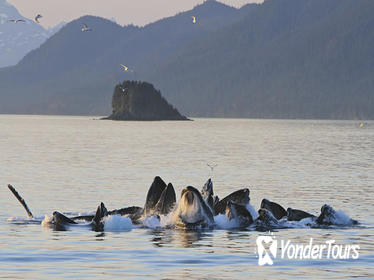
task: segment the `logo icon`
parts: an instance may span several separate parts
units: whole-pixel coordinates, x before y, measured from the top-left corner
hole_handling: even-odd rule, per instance
[[[257,250],[259,258],[258,263],[261,266],[268,264],[269,265],[273,265],[273,261],[272,257],[276,259],[277,249],[277,240],[276,240],[271,236],[258,236],[256,242],[257,246]]]

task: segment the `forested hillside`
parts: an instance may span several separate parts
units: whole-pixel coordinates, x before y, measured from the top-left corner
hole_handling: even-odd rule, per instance
[[[109,115],[113,85],[124,80],[144,80],[152,83],[186,116],[281,118],[374,119],[374,0],[267,0],[262,4],[245,6],[239,10],[213,1],[208,1],[192,10],[148,25],[142,28],[131,26],[122,27],[104,19],[86,16],[68,24],[38,49],[30,53],[15,67],[0,69],[0,113],[92,114]],[[87,22],[94,30],[88,33],[79,32],[82,22]],[[125,73],[119,64],[126,64],[132,70]],[[192,15],[196,16],[197,24],[192,23]]]

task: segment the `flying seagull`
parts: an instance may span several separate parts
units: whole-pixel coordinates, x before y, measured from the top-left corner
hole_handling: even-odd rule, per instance
[[[88,25],[87,24],[83,24],[82,28],[81,29],[82,32],[92,31],[92,29],[88,27]]]
[[[119,64],[123,67],[124,71],[128,72],[126,71],[129,71],[129,68],[126,66],[122,64]]]
[[[193,22],[192,20],[193,24],[196,24],[196,17],[194,16],[192,16]]]
[[[10,20],[7,21],[10,22],[17,24],[15,23],[22,22],[27,22],[25,20],[21,19],[12,19]]]
[[[42,18],[42,15],[38,14],[35,18],[35,20],[38,24],[39,22],[40,24],[39,19]]]
[[[120,64],[126,73],[127,72],[133,72],[133,70],[130,70],[129,67],[125,66],[127,65]]]

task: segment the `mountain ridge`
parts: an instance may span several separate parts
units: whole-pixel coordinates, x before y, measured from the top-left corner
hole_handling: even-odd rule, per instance
[[[146,78],[156,84],[165,85],[161,88],[167,98],[187,114],[198,116],[216,116],[266,118],[347,118],[351,119],[374,118],[373,111],[372,83],[367,82],[374,71],[369,48],[373,42],[373,32],[367,26],[363,34],[355,31],[363,29],[362,21],[367,21],[369,26],[373,26],[373,3],[369,1],[329,1],[329,8],[324,5],[325,1],[292,1],[268,0],[254,10],[240,22],[228,27],[215,37],[207,39],[194,48],[185,51],[180,57],[168,61],[159,72],[168,73],[162,77],[155,72]],[[358,83],[364,76],[367,85],[356,91],[353,86]],[[195,71],[181,71],[188,65],[194,65]],[[351,36],[359,36],[350,40],[341,39],[350,32]],[[339,44],[337,50],[333,49],[332,44]],[[347,30],[339,29],[343,22]],[[197,92],[209,92],[210,94],[193,94]],[[175,95],[176,89],[180,89],[178,97]],[[347,57],[352,61],[347,64]],[[246,54],[238,57],[238,53]],[[322,12],[320,7],[326,7]],[[226,79],[216,79],[223,76]],[[193,105],[188,100],[194,100]],[[318,74],[325,71],[325,75]],[[305,20],[307,14],[310,18]],[[356,42],[362,42],[360,46]]]
[[[210,15],[200,19],[200,14],[194,10],[180,13],[173,17],[163,19],[143,27],[129,26],[122,27],[99,17],[85,16],[68,23],[62,30],[53,36],[39,48],[31,52],[16,66],[5,69],[0,69],[0,81],[5,89],[8,83],[7,91],[11,92],[12,98],[16,100],[10,104],[0,104],[0,112],[13,113],[11,112],[74,114],[101,114],[106,115],[110,107],[110,92],[114,84],[125,79],[141,79],[140,71],[150,65],[155,66],[164,58],[185,44],[218,28],[216,24],[218,19],[222,19],[222,8],[226,9],[227,21],[219,24],[227,24],[236,18],[237,9],[212,1],[208,1],[194,9],[205,11],[199,7],[206,5],[213,7],[210,11]],[[81,44],[89,44],[102,54],[89,55],[83,63],[71,58],[75,54],[84,51]],[[95,30],[86,34],[80,33],[80,25],[85,22]],[[76,101],[68,108],[68,102],[61,102],[65,96],[70,100],[79,100],[86,105],[75,107]],[[102,48],[102,33],[106,33],[113,38],[108,41],[112,44]],[[104,24],[115,26],[116,32],[109,28],[99,32],[95,26]],[[134,72],[124,72],[119,64],[125,64],[132,68],[136,68]],[[193,12],[198,18],[198,24],[204,24],[204,28],[193,24],[191,16]],[[18,76],[25,77],[15,86],[6,81],[14,80]],[[16,110],[17,96],[26,102]],[[53,41],[63,41],[59,47],[51,47]],[[78,37],[66,36],[67,31],[80,35]],[[91,96],[90,100],[83,102],[82,96]],[[64,65],[70,63],[70,71],[65,71]],[[23,92],[26,87],[30,94],[27,98]],[[73,44],[71,50],[63,46]],[[46,66],[41,65],[43,61],[49,61]],[[48,54],[53,52],[55,54],[49,58]],[[53,85],[61,85],[58,89]],[[46,104],[49,102],[61,104]],[[55,59],[61,58],[60,62]],[[106,93],[104,98],[102,92]],[[64,110],[62,104],[66,105]],[[87,106],[92,101],[92,105]],[[139,62],[143,62],[143,66]]]
[[[15,65],[30,51],[37,48],[51,36],[59,30],[63,24],[59,24],[53,28],[45,29],[40,25],[36,23],[32,20],[22,16],[14,6],[10,4],[5,0],[1,0],[0,3],[0,68]],[[7,21],[14,19],[22,19],[27,22],[15,24]]]
[[[26,66],[20,65],[0,71],[0,83],[15,100],[7,104],[0,104],[0,112],[11,112],[107,115],[110,109],[111,88],[121,80],[147,80],[162,91],[164,96],[185,115],[205,117],[302,118],[344,118],[353,119],[374,118],[373,82],[371,78],[374,64],[370,46],[374,45],[374,3],[369,0],[312,0],[269,0],[261,4],[253,4],[237,9],[212,1],[206,2],[193,9],[142,27],[127,26],[122,29],[114,24],[112,34],[107,33],[110,38],[100,54],[99,39],[93,32],[87,35],[93,37],[92,41],[80,42],[82,35],[77,28],[84,21],[92,20],[92,27],[103,20],[92,17],[78,19],[65,27],[79,33],[74,42],[78,45],[86,43],[88,47],[95,48],[78,60],[69,62],[69,52],[61,64],[67,63],[70,68],[57,75],[52,71],[55,64],[48,64],[50,73],[33,73],[32,62]],[[31,81],[6,84],[9,79],[15,81],[18,74]],[[119,64],[128,65],[134,72],[124,72]],[[197,16],[197,24],[192,24],[191,15]],[[62,30],[55,36],[62,38]],[[34,52],[40,54],[42,47]],[[199,11],[207,13],[201,17]],[[51,73],[49,81],[44,79]],[[77,47],[74,51],[79,52],[81,48]],[[58,53],[59,49],[55,47],[54,52]],[[63,43],[69,43],[68,37]]]

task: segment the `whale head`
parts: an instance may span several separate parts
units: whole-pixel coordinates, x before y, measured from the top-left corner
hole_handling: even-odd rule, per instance
[[[213,223],[213,216],[211,211],[202,197],[200,192],[196,188],[189,186],[182,190],[181,198],[178,204],[176,212],[176,216],[178,220],[178,224],[183,225],[186,227],[190,227],[200,225],[208,225]]]

